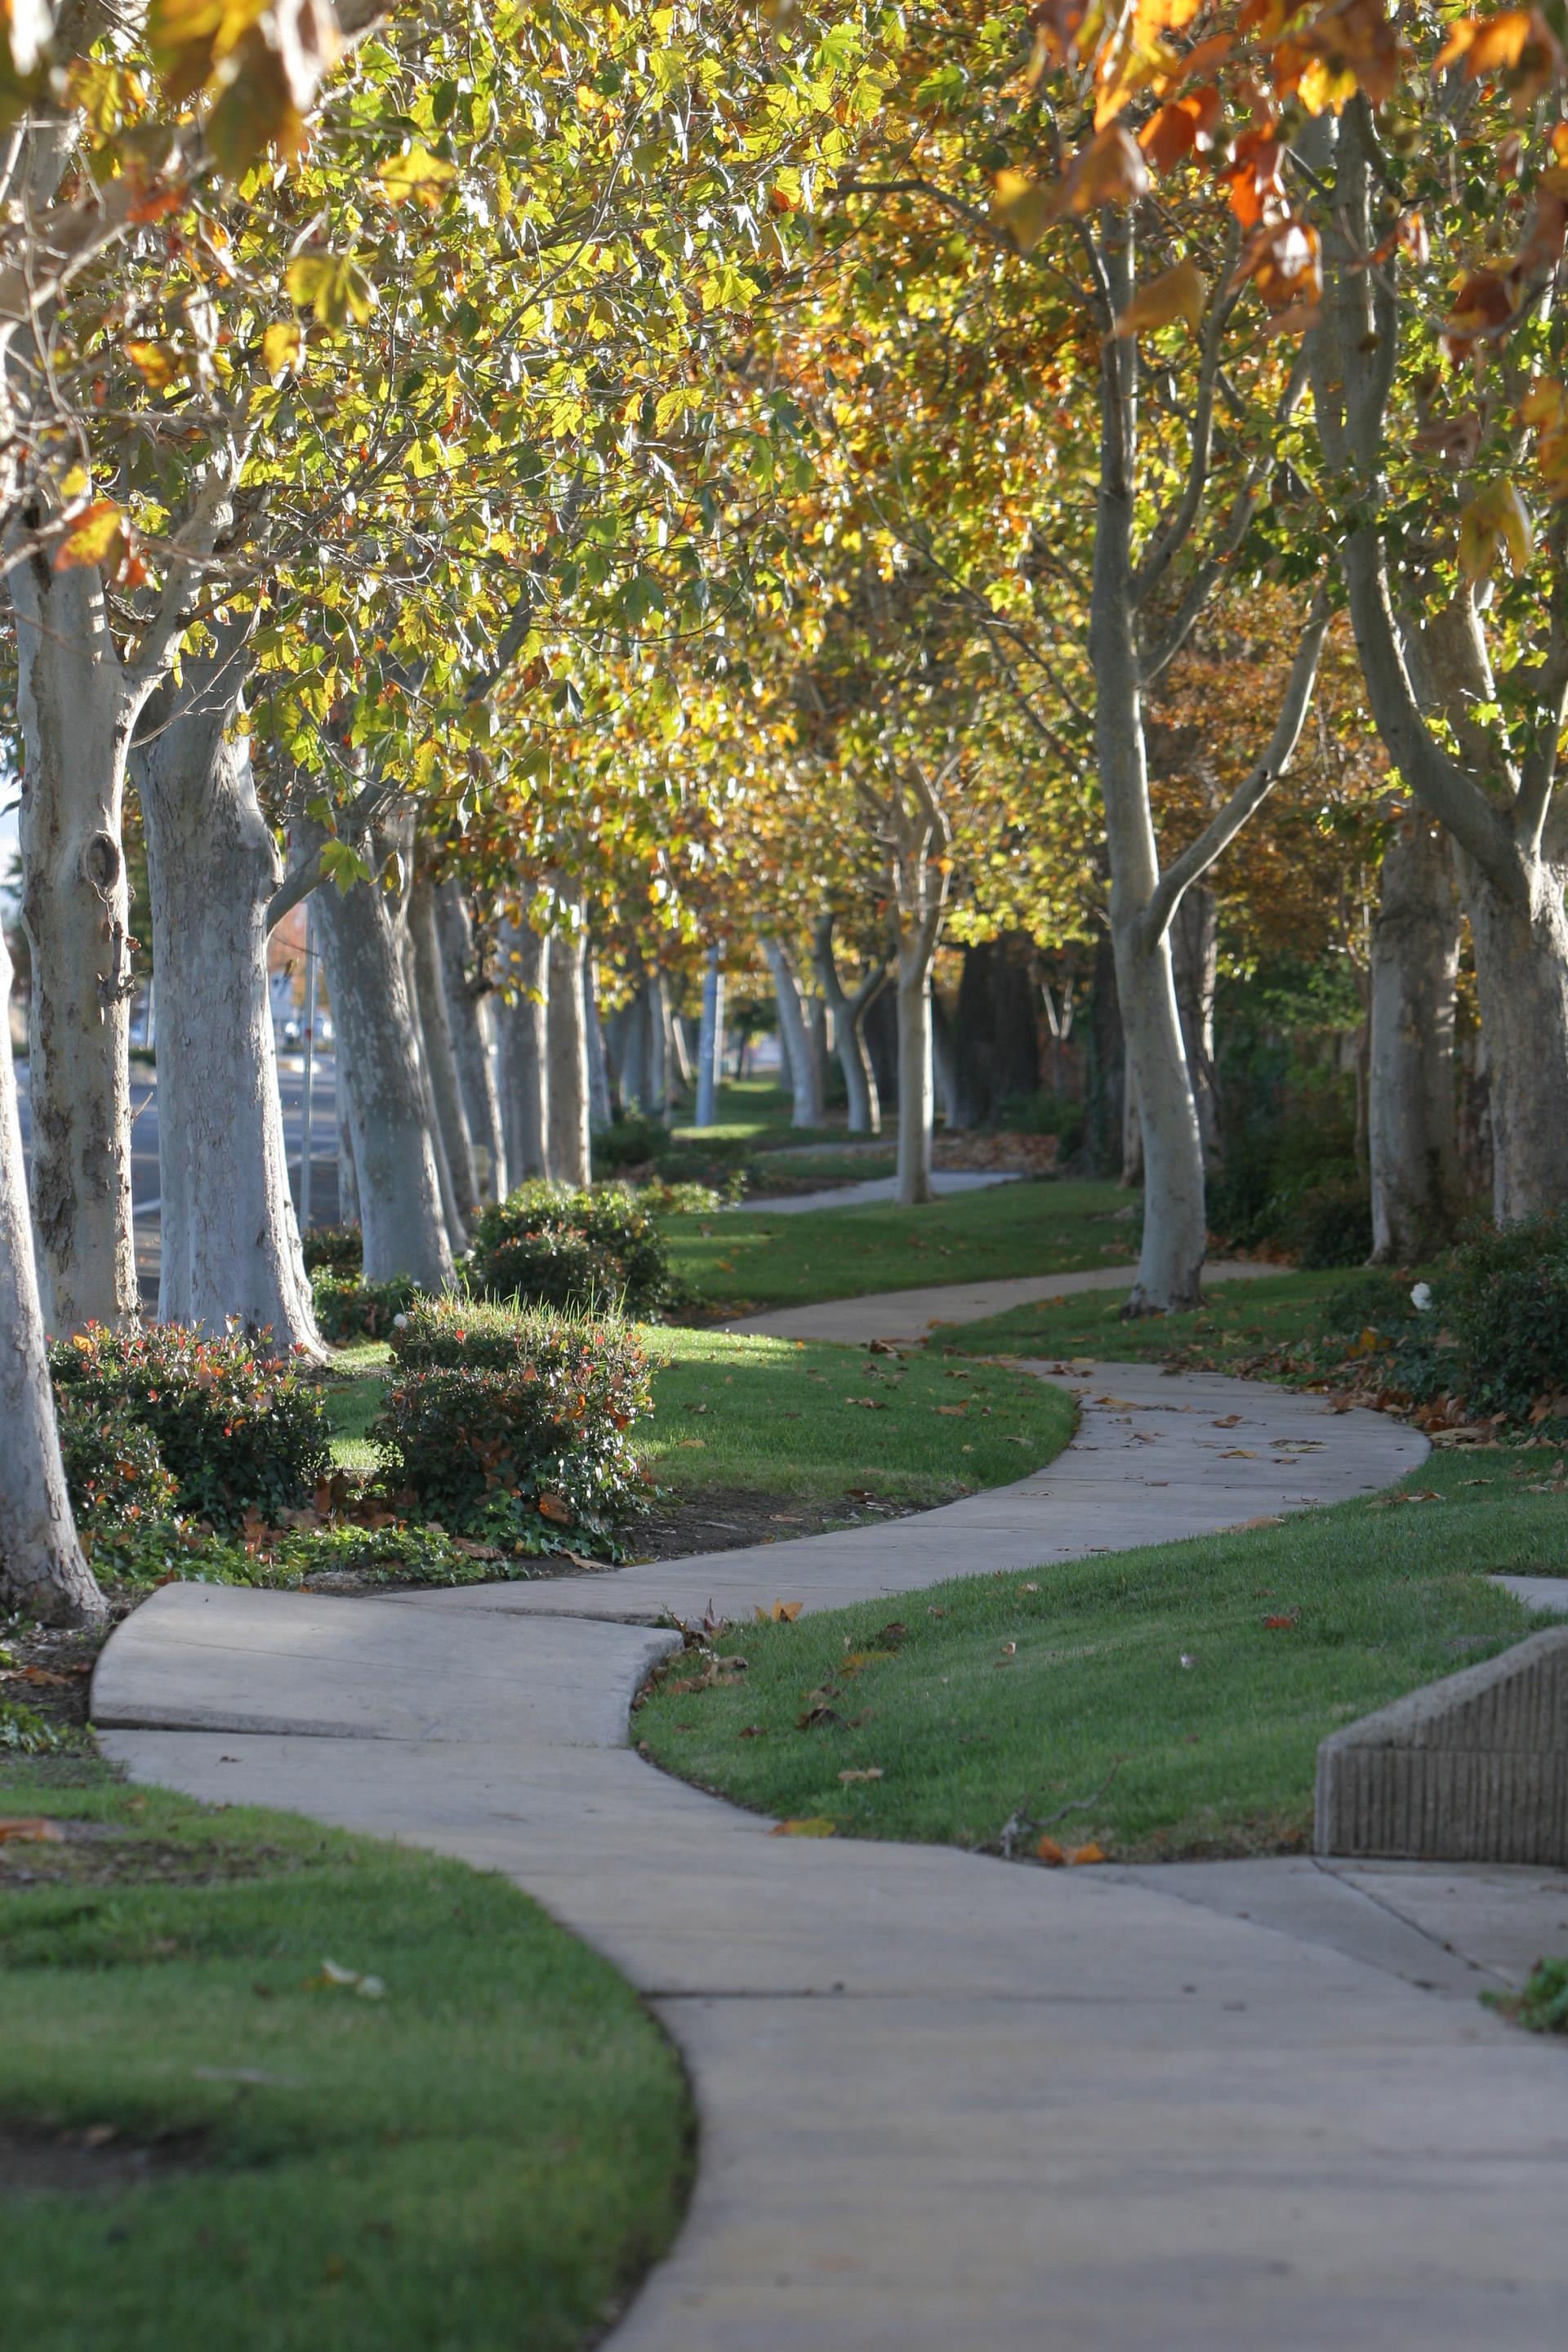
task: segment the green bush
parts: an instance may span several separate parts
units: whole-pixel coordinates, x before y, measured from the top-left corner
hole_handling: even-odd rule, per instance
[[[419,1293],[411,1276],[396,1276],[386,1282],[366,1284],[355,1276],[323,1267],[312,1275],[312,1294],[317,1328],[328,1344],[344,1345],[358,1339],[385,1339],[396,1316],[404,1312]]]
[[[573,1192],[543,1181],[532,1181],[484,1210],[476,1227],[468,1270],[475,1286],[490,1298],[579,1309],[615,1309],[635,1317],[657,1311],[672,1289],[667,1247],[654,1215],[622,1186]]]
[[[58,1388],[58,1427],[71,1507],[85,1542],[95,1526],[132,1518],[161,1519],[174,1515],[179,1505],[179,1484],[165,1464],[155,1433],[135,1418],[124,1400],[106,1404],[83,1389],[67,1385]]]
[[[321,1398],[293,1370],[237,1333],[214,1337],[171,1323],[116,1331],[96,1325],[51,1349],[50,1360],[57,1393],[68,1418],[100,1413],[122,1416],[151,1433],[177,1486],[180,1509],[218,1526],[234,1526],[253,1507],[268,1517],[304,1501],[331,1465],[331,1431]]]
[[[1080,1147],[1086,1121],[1085,1104],[1045,1090],[1008,1096],[1000,1101],[989,1124],[999,1130],[1011,1133],[1058,1136],[1061,1160],[1066,1160]]]
[[[633,1334],[619,1319],[563,1316],[449,1297],[415,1301],[392,1341],[398,1364],[381,1415],[369,1433],[384,1455],[388,1486],[410,1489],[423,1513],[444,1528],[537,1552],[573,1548],[619,1557],[618,1534],[646,1500],[647,1486],[627,1433],[651,1407],[646,1361]]]
[[[1373,1235],[1370,1196],[1364,1186],[1354,1178],[1320,1183],[1305,1189],[1278,1209],[1274,1229],[1279,1239],[1298,1253],[1303,1270],[1323,1270],[1363,1265],[1373,1251]]]
[[[303,1262],[307,1271],[313,1274],[319,1269],[329,1269],[337,1274],[358,1275],[363,1267],[363,1233],[358,1225],[310,1226],[301,1236]]]
[[[592,1139],[593,1162],[596,1170],[617,1171],[644,1166],[669,1150],[670,1131],[662,1122],[640,1111],[632,1111],[616,1119],[609,1129],[596,1131]]]
[[[1458,1246],[1434,1284],[1436,1312],[1456,1340],[1464,1389],[1473,1413],[1500,1412],[1521,1419],[1539,1399],[1568,1391],[1568,1209],[1506,1227],[1475,1234]]]

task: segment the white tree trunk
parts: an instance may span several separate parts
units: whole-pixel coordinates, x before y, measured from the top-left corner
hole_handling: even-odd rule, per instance
[[[583,979],[585,941],[581,929],[552,935],[549,944],[549,986],[547,1009],[549,1152],[551,1173],[559,1181],[579,1189],[591,1180],[588,1055]]]
[[[549,1175],[547,1034],[548,959],[544,939],[526,924],[503,926],[500,938],[503,970],[515,993],[514,1001],[498,1006],[498,1060],[509,1183]]]
[[[648,1048],[648,1083],[649,1107],[656,1119],[666,1120],[670,1104],[668,1017],[665,984],[662,972],[655,966],[645,979],[643,993]]]
[[[128,997],[131,954],[121,830],[126,760],[136,711],[110,638],[97,572],[85,567],[54,572],[45,558],[32,558],[12,572],[11,591],[17,628],[18,709],[26,755],[19,827],[23,866],[22,916],[32,961],[29,1069],[33,1204],[44,1315],[57,1333],[78,1329],[89,1320],[113,1325],[133,1319],[139,1307],[131,1213]]]
[[[762,943],[773,981],[781,1034],[784,1045],[792,1095],[792,1128],[815,1129],[824,1124],[818,1064],[807,1023],[799,982],[787,951],[776,940],[764,937]]]
[[[1423,814],[1411,813],[1394,828],[1385,849],[1371,948],[1368,1057],[1368,1138],[1373,1233],[1373,1262],[1410,1265],[1448,1239],[1460,1205],[1454,1055],[1455,1009],[1460,944],[1460,920],[1447,845]]]
[[[1222,1158],[1215,1037],[1215,1008],[1218,962],[1218,903],[1214,889],[1199,884],[1184,893],[1171,923],[1173,975],[1184,1051],[1199,1122],[1205,1168],[1215,1170]]]
[[[433,1082],[426,1039],[416,949],[405,921],[400,943],[404,984],[424,1105],[425,1122],[436,1171],[443,1219],[449,1245],[455,1256],[468,1247],[466,1223],[453,1178]]]
[[[489,1202],[500,1199],[506,1189],[504,1144],[494,1065],[487,1034],[489,999],[476,994],[473,983],[474,942],[469,914],[460,883],[452,876],[435,893],[435,917],[447,1018],[470,1148],[477,1197]]]
[[[881,1119],[877,1082],[864,1036],[864,1016],[885,982],[881,971],[868,974],[852,998],[845,989],[837,970],[833,945],[833,918],[830,912],[820,919],[814,932],[813,961],[824,999],[833,1014],[835,1042],[846,1084],[848,1133],[879,1135]]]
[[[594,1132],[604,1132],[611,1127],[614,1117],[605,1034],[599,1013],[596,960],[590,948],[584,959],[584,998],[585,1031],[588,1047],[590,1123]]]
[[[37,1278],[10,1038],[9,1012],[12,970],[4,928],[0,925],[0,1597],[5,1604],[51,1623],[89,1623],[103,1619],[107,1607],[77,1540],[60,1457]]]
[[[1488,1056],[1494,1176],[1494,1214],[1500,1226],[1562,1208],[1568,1200],[1568,914],[1563,904],[1568,866],[1542,859],[1521,875],[1518,890],[1501,890],[1460,848],[1455,859],[1474,946],[1479,1001]]]
[[[258,803],[247,746],[224,735],[238,707],[239,679],[220,683],[208,666],[187,662],[179,689],[165,688],[152,707],[158,721],[134,759],[148,854],[155,960],[159,972],[158,1100],[162,1256],[159,1317],[218,1331],[235,1317],[251,1335],[269,1328],[277,1352],[298,1349],[323,1360],[289,1184],[267,972],[268,904],[279,878],[272,837]]]
[[[465,1227],[473,1215],[479,1192],[455,1049],[436,920],[435,892],[426,877],[416,877],[409,899],[408,924],[413,949],[422,1042],[437,1118],[437,1129],[443,1147],[458,1216]]]
[[[900,952],[897,991],[899,1096],[898,1112],[897,1197],[900,1205],[918,1205],[933,1199],[931,1174],[934,1112],[931,957]]]
[[[453,1268],[400,950],[395,908],[377,877],[342,891],[331,883],[320,888],[316,908],[339,1047],[348,1065],[354,1160],[360,1194],[364,1278],[374,1283],[405,1274],[432,1293],[450,1286]]]
[[[338,1135],[339,1222],[344,1226],[362,1223],[357,1172],[353,1158],[353,1122],[350,1102],[350,1076],[341,1031],[334,1026],[335,1045],[334,1060]]]

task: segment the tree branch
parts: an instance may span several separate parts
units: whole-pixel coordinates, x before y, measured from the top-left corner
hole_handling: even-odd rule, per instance
[[[1330,617],[1327,589],[1319,588],[1289,675],[1276,726],[1264,753],[1211,821],[1161,877],[1140,921],[1145,948],[1153,946],[1167,929],[1186,890],[1211,868],[1274,786],[1288,771],[1296,751],[1314,689]]]

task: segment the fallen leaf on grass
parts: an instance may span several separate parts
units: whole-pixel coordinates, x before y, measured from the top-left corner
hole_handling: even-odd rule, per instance
[[[840,1782],[846,1784],[879,1781],[884,1777],[883,1767],[870,1767],[862,1769],[849,1768],[838,1771],[837,1778]]]
[[[1254,1528],[1282,1524],[1282,1517],[1279,1513],[1252,1517],[1239,1524],[1244,1528]]]
[[[353,1970],[324,1958],[318,1976],[307,1981],[307,1989],[326,1990],[349,1990],[363,1998],[376,2000],[385,1997],[384,1982],[376,1976]]]
[[[1091,1842],[1075,1848],[1065,1848],[1056,1840],[1047,1834],[1040,1838],[1035,1849],[1037,1858],[1049,1866],[1079,1866],[1101,1863],[1106,1859],[1103,1850],[1097,1843]]]
[[[1298,1630],[1300,1625],[1300,1611],[1292,1611],[1288,1612],[1266,1616],[1263,1622],[1266,1630]]]
[[[0,1843],[52,1843],[64,1842],[66,1833],[57,1822],[40,1817],[14,1817],[0,1820]]]
[[[738,1738],[746,1739],[755,1738],[764,1736],[764,1727],[758,1725],[751,1725],[741,1728],[737,1735]]]
[[[679,1448],[682,1450],[705,1450],[706,1442],[699,1437],[689,1437],[677,1442]]]
[[[965,1417],[967,1412],[967,1404],[957,1404],[953,1405],[938,1405],[931,1409],[936,1414],[952,1417]]]
[[[785,1602],[776,1599],[771,1609],[765,1611],[759,1606],[754,1606],[753,1613],[755,1621],[761,1622],[794,1622],[801,1614],[804,1604],[799,1601]]]
[[[827,1817],[809,1817],[782,1821],[775,1824],[769,1832],[771,1837],[824,1838],[836,1834],[836,1823]]]
[[[887,1401],[865,1396],[846,1398],[845,1402],[848,1404],[870,1410],[885,1410],[889,1409]],[[944,1407],[937,1410],[946,1410]]]

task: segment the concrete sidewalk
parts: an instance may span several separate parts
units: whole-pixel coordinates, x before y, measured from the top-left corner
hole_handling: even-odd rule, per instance
[[[1271,1862],[1045,1873],[948,1850],[771,1839],[768,1824],[652,1770],[626,1746],[626,1704],[638,1675],[675,1638],[649,1623],[663,1603],[737,1612],[781,1595],[818,1607],[862,1594],[1190,1534],[1379,1485],[1421,1460],[1424,1441],[1399,1424],[1276,1391],[1121,1365],[1084,1371],[1080,1437],[1044,1473],[942,1511],[812,1540],[550,1583],[363,1601],[171,1585],[126,1622],[103,1654],[93,1698],[106,1748],[137,1774],[217,1801],[269,1802],[503,1869],[619,1964],[656,2005],[690,2066],[701,2126],[700,2173],[687,2228],[611,2340],[625,2352],[1557,2352],[1568,2287],[1568,2084],[1563,2056],[1495,2021],[1474,2000],[1481,1984],[1516,1982],[1540,1949],[1568,1948],[1568,1878],[1548,1872]]]

